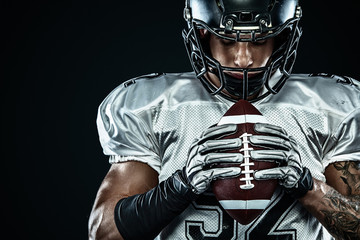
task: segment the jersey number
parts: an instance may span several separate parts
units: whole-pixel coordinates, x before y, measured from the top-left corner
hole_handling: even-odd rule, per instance
[[[218,239],[231,240],[237,239],[238,225],[225,211],[218,206],[216,199],[212,196],[204,195],[198,199],[194,205],[197,210],[204,211],[217,211],[219,215],[218,226],[218,230],[214,232],[207,232],[204,226],[205,222],[203,221],[186,221],[186,233],[187,239],[202,240]],[[276,224],[280,225],[281,221],[280,218],[286,216],[294,202],[291,198],[286,195],[278,197],[277,203],[262,217],[256,220],[252,224],[244,233],[245,237],[244,239],[251,240],[259,239],[276,240],[287,240],[296,239],[296,229],[286,230],[276,230]]]

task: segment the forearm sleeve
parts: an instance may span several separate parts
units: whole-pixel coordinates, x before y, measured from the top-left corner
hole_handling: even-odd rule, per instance
[[[191,187],[186,184],[185,183],[182,177],[182,171],[179,170],[170,177],[146,193],[132,196],[120,200],[115,207],[115,223],[120,233],[124,239],[154,239],[161,231],[165,227],[188,206],[191,201],[196,199],[197,196],[192,192]]]

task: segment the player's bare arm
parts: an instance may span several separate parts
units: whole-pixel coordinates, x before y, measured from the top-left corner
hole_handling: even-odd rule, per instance
[[[99,189],[91,214],[89,222],[89,239],[95,239],[99,240],[104,239],[122,239],[119,232],[116,227],[114,220],[114,210],[115,206],[120,199],[137,194],[145,192],[149,190],[158,184],[158,173],[146,164],[134,161],[112,164],[112,165],[109,171],[103,181]]]
[[[316,216],[332,235],[338,239],[360,239],[360,162],[339,162],[331,164],[326,170],[325,174],[327,178],[327,184],[321,181],[314,179],[314,186],[313,190],[308,192],[300,201],[312,214]]]

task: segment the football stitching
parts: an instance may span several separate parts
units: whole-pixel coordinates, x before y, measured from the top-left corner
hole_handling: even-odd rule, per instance
[[[254,184],[250,181],[254,180],[253,174],[255,170],[251,169],[250,170],[250,166],[254,166],[254,162],[250,162],[250,151],[254,149],[250,147],[249,146],[249,142],[250,144],[249,137],[253,135],[252,134],[244,133],[238,138],[241,138],[243,143],[243,147],[239,151],[243,153],[244,158],[244,162],[239,166],[243,167],[241,172],[242,176],[244,173],[245,177],[240,178],[240,181],[245,181],[245,184],[238,186],[242,189],[247,190],[254,188]]]

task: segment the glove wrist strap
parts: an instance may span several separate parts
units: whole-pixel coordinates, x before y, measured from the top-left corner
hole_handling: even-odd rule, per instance
[[[304,196],[308,191],[313,189],[313,181],[312,176],[308,168],[304,167],[303,170],[302,174],[299,181],[298,182],[298,186],[295,188],[289,189],[288,192],[290,195],[296,199],[298,199]]]

